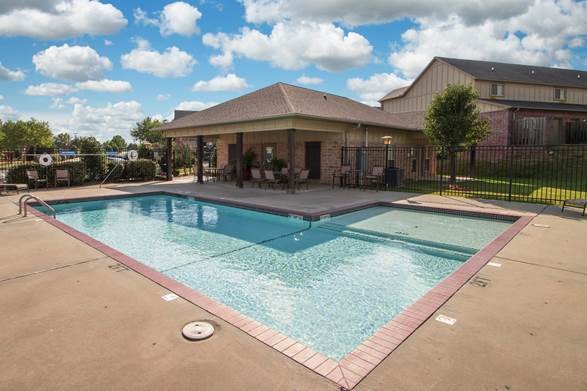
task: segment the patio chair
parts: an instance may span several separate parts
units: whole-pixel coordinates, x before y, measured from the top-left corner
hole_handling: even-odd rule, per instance
[[[254,184],[258,184],[259,188],[261,188],[261,186],[264,181],[262,177],[260,169],[256,168],[252,168],[250,169],[251,173],[251,184],[253,188],[256,185]]]
[[[33,184],[36,190],[38,188],[39,184],[43,184],[44,183],[46,188],[48,188],[48,182],[46,178],[44,179],[40,178],[37,170],[26,170],[27,178],[28,182]]]
[[[332,183],[332,188],[334,188],[337,178],[340,182],[340,187],[344,187],[348,184],[351,167],[350,165],[344,165],[342,166],[341,166],[340,170],[336,171],[333,172]]]
[[[232,164],[228,164],[224,166],[224,168],[218,171],[218,177],[223,179],[225,181],[229,181],[232,179],[234,171],[235,171],[234,167]]]
[[[306,189],[308,189],[309,170],[306,169],[301,171],[299,177],[296,177],[295,182],[298,188],[301,188],[301,185],[305,184],[306,185]]]
[[[381,185],[382,187],[384,183],[383,178],[383,176],[384,168],[379,166],[375,166],[374,168],[373,166],[371,173],[364,176],[363,186],[374,186],[377,191]]]
[[[55,173],[54,184],[56,188],[59,182],[66,182],[68,187],[72,186],[71,185],[70,177],[69,172],[67,169],[57,169]]]
[[[276,184],[281,184],[279,179],[276,178],[273,171],[271,170],[265,170],[264,172],[265,176],[265,180],[264,181],[265,185],[265,189],[267,189],[270,185],[273,189],[274,188]]]
[[[565,207],[570,207],[575,208],[582,209],[582,216],[585,216],[587,207],[587,199],[566,199],[568,200],[564,200],[561,213],[562,212],[564,212]]]

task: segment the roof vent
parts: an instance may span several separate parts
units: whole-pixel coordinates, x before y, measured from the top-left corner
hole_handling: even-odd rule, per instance
[[[327,101],[327,95],[324,94],[323,97],[324,100]]]
[[[494,72],[495,71],[495,67],[492,66],[491,68],[491,72]]]
[[[577,74],[577,79],[580,79],[581,78],[581,74]]]
[[[533,70],[531,70],[531,74],[534,75],[535,73],[535,71]]]

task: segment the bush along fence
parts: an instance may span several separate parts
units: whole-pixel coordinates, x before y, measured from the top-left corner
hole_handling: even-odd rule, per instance
[[[391,145],[372,147],[342,147],[341,165],[350,167],[349,185],[362,186],[373,185],[373,181],[367,184],[363,178],[380,168],[385,169],[380,188],[388,190],[422,193],[432,193],[470,197],[545,203],[558,203],[566,199],[587,198],[587,145],[529,146],[482,146],[444,150],[435,146],[402,146]]]
[[[14,150],[0,150],[0,183],[27,184],[31,187],[35,187],[35,183],[28,178],[27,171],[36,171],[40,179],[46,180],[48,187],[56,186],[55,177],[57,170],[68,170],[71,185],[78,185],[101,182],[107,177],[108,182],[127,180],[153,180],[162,172],[158,160],[150,158],[142,158],[132,161],[128,159],[126,152],[99,154],[78,154],[70,151],[64,152],[48,150],[43,153],[27,153],[21,149]],[[41,164],[39,159],[47,155],[50,156],[50,165]],[[42,186],[46,186],[43,181]]]

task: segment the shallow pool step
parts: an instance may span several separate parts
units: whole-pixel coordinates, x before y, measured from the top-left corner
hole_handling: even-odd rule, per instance
[[[360,238],[376,237],[376,238],[400,241],[438,249],[448,250],[454,252],[460,253],[469,256],[473,255],[480,250],[469,247],[455,245],[451,244],[426,240],[412,237],[408,235],[404,235],[397,233],[387,233],[379,231],[370,230],[359,228],[351,227],[331,222],[319,224],[317,228],[344,234],[353,234],[361,236]]]

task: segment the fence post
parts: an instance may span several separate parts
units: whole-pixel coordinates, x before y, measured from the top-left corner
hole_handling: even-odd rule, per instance
[[[512,199],[513,176],[513,166],[514,148],[511,144],[509,147],[508,172],[509,179],[508,194],[508,201],[511,201]]]
[[[436,156],[440,156],[440,169],[439,178],[440,176],[439,183],[439,192],[442,197],[443,193],[443,181],[444,161],[444,154],[442,150],[441,153],[438,155]]]

